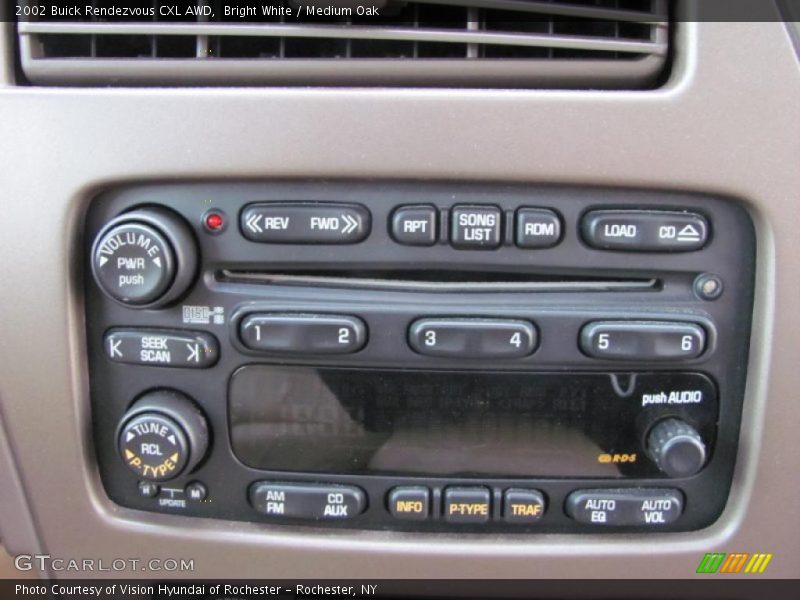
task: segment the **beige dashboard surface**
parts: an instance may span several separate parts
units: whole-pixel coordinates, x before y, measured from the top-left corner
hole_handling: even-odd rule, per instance
[[[800,234],[800,67],[785,24],[769,23],[688,23],[678,27],[676,61],[670,81],[660,90],[635,92],[409,89],[80,89],[13,86],[10,27],[0,37],[8,61],[0,74],[0,205],[3,217],[0,310],[0,410],[6,436],[29,512],[3,505],[4,540],[13,554],[39,547],[55,557],[191,557],[202,577],[691,577],[705,552],[774,552],[768,576],[800,576],[800,453],[798,449],[800,368]],[[323,178],[510,182],[633,187],[703,192],[733,197],[748,207],[756,222],[758,241],[756,305],[740,452],[731,499],[719,523],[694,533],[612,536],[522,535],[418,535],[387,532],[336,532],[144,514],[112,505],[103,492],[93,458],[83,320],[80,229],[87,202],[97,190],[131,181],[319,179]]]

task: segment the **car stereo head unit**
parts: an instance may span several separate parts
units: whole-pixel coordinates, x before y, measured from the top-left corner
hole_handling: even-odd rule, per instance
[[[102,480],[112,501],[142,510],[221,519],[345,528],[483,532],[632,532],[696,530],[715,522],[727,502],[734,465],[746,375],[754,274],[755,235],[747,212],[732,201],[706,196],[648,191],[488,185],[341,183],[141,185],[109,190],[92,201],[86,219],[86,304],[94,435]]]

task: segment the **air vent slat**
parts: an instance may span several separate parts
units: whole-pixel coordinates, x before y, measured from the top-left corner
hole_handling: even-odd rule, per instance
[[[668,0],[421,0],[405,2],[387,0],[380,17],[363,17],[354,13],[306,20],[276,15],[245,18],[220,12],[221,5],[211,0],[198,0],[197,5],[210,7],[208,16],[159,16],[160,1],[153,1],[153,13],[144,19],[94,16],[84,18],[24,20],[17,23],[22,71],[33,84],[212,85],[315,84],[336,85],[443,85],[590,88],[634,88],[650,86],[664,70],[669,52]]]

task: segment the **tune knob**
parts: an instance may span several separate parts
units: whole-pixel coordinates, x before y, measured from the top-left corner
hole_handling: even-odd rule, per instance
[[[208,447],[209,434],[205,417],[189,398],[178,392],[170,390],[157,390],[146,394],[137,400],[123,417],[118,430],[118,450],[125,464],[142,479],[155,482],[170,480],[185,472],[191,471],[205,455]]]
[[[657,423],[650,431],[647,437],[647,450],[650,457],[664,473],[673,478],[688,477],[695,474],[704,466],[706,459],[706,447],[700,435],[692,426],[677,418],[668,418]]]
[[[180,296],[189,286],[195,273],[197,265],[197,252],[190,229],[182,218],[168,210],[157,208],[142,208],[121,215],[106,225],[96,237],[91,251],[92,271],[97,284],[108,296],[120,303],[133,308],[152,308],[166,304]]]

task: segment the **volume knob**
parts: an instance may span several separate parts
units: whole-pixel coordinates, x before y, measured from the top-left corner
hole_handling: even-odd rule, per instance
[[[697,473],[704,466],[706,459],[706,447],[700,435],[692,426],[677,418],[668,418],[657,423],[650,431],[647,437],[647,451],[650,457],[665,474],[673,478],[688,477]]]
[[[205,417],[189,398],[178,392],[170,390],[157,390],[146,394],[135,402],[121,420],[117,437],[120,456],[128,467],[142,479],[156,482],[167,481],[193,469],[205,455],[208,447],[209,434]]]
[[[103,292],[116,301],[131,308],[152,308],[166,304],[181,295],[188,287],[195,273],[197,265],[197,252],[189,226],[176,214],[160,208],[142,208],[119,216],[104,227],[95,239],[91,254],[91,265],[94,278]]]

